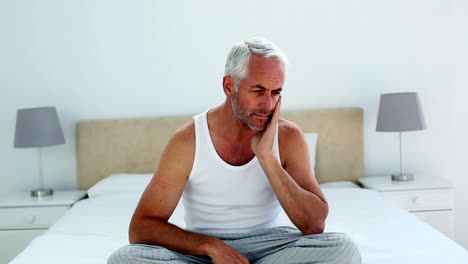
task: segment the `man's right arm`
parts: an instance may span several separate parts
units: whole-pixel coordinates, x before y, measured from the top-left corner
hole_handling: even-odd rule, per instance
[[[192,168],[195,152],[195,140],[194,123],[192,121],[182,128],[178,130],[170,140],[161,157],[158,169],[143,194],[132,218],[130,225],[129,233],[130,243],[135,244],[148,244],[161,246],[171,250],[186,254],[199,255],[206,255],[210,257],[214,263],[248,263],[248,260],[242,255],[217,238],[186,231],[168,222],[181,197],[187,180]]]

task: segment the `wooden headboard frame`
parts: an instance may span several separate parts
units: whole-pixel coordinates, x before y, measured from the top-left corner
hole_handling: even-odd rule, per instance
[[[79,121],[77,125],[77,151],[78,181],[80,189],[87,189],[103,178],[115,173],[153,173],[156,169],[163,150],[171,135],[182,125],[190,120],[193,116],[167,116],[169,117],[92,120]],[[339,108],[335,109],[318,109],[283,112],[280,116],[299,125],[304,132],[318,132],[318,137],[315,172],[319,182],[348,181],[356,182],[359,178],[364,177],[364,147],[363,124],[363,110],[359,108]]]

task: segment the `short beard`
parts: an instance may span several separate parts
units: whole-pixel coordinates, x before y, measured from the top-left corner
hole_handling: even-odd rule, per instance
[[[257,113],[264,114],[268,114],[271,118],[272,111],[254,110],[249,112],[244,106],[239,103],[239,98],[237,90],[232,97],[231,100],[232,109],[234,114],[243,124],[247,126],[251,129],[257,131],[261,131],[265,130],[266,126],[270,119],[267,119],[267,121],[263,126],[259,127],[252,123],[249,119],[250,116]]]

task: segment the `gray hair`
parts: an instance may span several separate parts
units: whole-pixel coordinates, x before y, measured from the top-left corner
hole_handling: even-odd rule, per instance
[[[285,70],[288,62],[286,55],[273,43],[266,39],[262,38],[254,38],[252,39],[236,43],[232,48],[228,55],[225,67],[225,76],[230,76],[233,78],[236,92],[238,91],[238,86],[241,81],[248,76],[248,66],[249,60],[251,53],[257,54],[267,58],[271,58],[281,63],[281,64]]]

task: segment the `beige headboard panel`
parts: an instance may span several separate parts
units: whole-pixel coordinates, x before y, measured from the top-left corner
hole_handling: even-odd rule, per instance
[[[160,156],[171,135],[182,125],[190,120],[193,116],[172,116],[172,117],[95,120],[79,121],[77,125],[77,148],[78,180],[80,189],[87,189],[100,180],[114,173],[152,173],[156,170]],[[341,181],[346,180],[355,182],[364,175],[363,130],[363,112],[361,108],[340,108],[338,109],[328,109],[293,111],[281,113],[281,117],[296,123],[306,132],[315,132],[319,133],[317,149],[316,176],[319,182]]]

